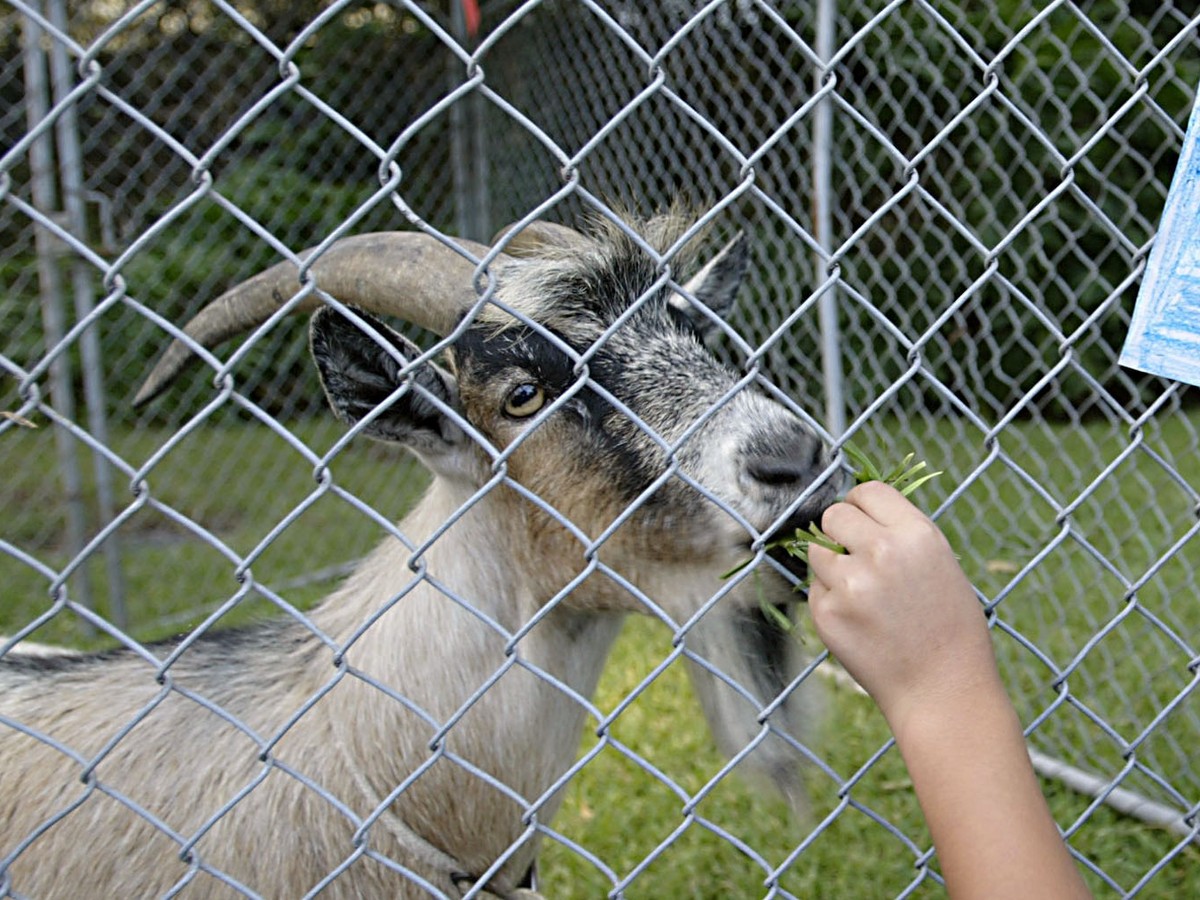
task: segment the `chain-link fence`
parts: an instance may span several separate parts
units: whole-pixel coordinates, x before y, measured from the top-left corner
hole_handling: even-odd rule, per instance
[[[912,451],[946,473],[922,492],[994,615],[995,642],[1059,822],[1098,896],[1195,895],[1197,669],[1200,412],[1194,392],[1115,364],[1200,77],[1200,11],[1191,3],[1034,2],[628,2],[138,3],[8,1],[0,7],[0,437],[3,455],[0,631],[29,641],[101,648],[186,635],[184,642],[138,644],[145,679],[172,695],[105,723],[99,748],[63,749],[63,779],[89,786],[20,844],[0,846],[0,889],[19,896],[6,866],[37,858],[62,818],[115,803],[167,837],[179,889],[253,891],[197,861],[259,782],[283,777],[267,737],[246,742],[264,773],[191,792],[205,812],[185,828],[138,806],[137,789],[96,788],[167,704],[188,695],[200,716],[238,718],[166,676],[198,637],[260,619],[299,621],[413,505],[429,477],[402,452],[354,438],[328,414],[299,317],[283,318],[219,348],[158,401],[134,410],[133,393],[180,325],[222,290],[303,249],[348,233],[416,228],[486,242],[504,224],[534,217],[573,224],[621,208],[647,216],[681,197],[720,233],[746,232],[752,260],[719,354],[753,386],[886,461]],[[555,820],[494,770],[455,758],[466,781],[518,799],[522,840],[460,873],[468,895],[542,840],[540,888],[547,896],[886,896],[937,888],[936,859],[886,733],[867,700],[832,687],[823,734],[793,748],[813,809],[799,817],[744,788],[692,729],[695,708],[674,682],[694,624],[614,571],[607,574],[652,615],[623,633],[594,701],[538,669],[493,662],[494,679],[468,686],[469,704],[429,725],[441,736],[505,677],[551,683],[587,723],[578,761],[546,776],[566,797]],[[297,769],[297,807],[345,805],[344,858],[309,884],[332,889],[379,856],[362,838],[383,815]],[[341,649],[329,648],[330,673],[405,705],[378,673],[348,673]],[[386,807],[410,782],[358,773],[349,781]],[[432,528],[431,546],[490,491],[513,487],[488,481],[471,502]],[[315,696],[294,696],[284,719],[336,702],[331,683]],[[806,685],[835,670],[808,635]],[[329,758],[352,759],[353,728],[328,743]],[[720,610],[726,584],[714,578],[705,608]],[[479,600],[445,588],[445,601],[461,610]],[[441,346],[435,333],[406,330],[422,348]],[[699,417],[695,429],[733,403],[736,391]],[[540,599],[553,607],[570,593],[556,583]],[[232,355],[233,387],[212,372]],[[419,558],[424,537],[396,534]],[[0,785],[38,781],[0,770]],[[304,832],[300,812],[278,832]],[[542,619],[504,635],[516,643]],[[434,739],[428,766],[449,752]],[[637,511],[612,510],[614,528]]]

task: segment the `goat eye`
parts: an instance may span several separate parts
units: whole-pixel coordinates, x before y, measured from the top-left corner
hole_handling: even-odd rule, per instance
[[[533,383],[525,383],[517,386],[509,394],[505,402],[504,411],[507,415],[518,418],[530,417],[542,408],[546,399],[544,390],[541,386]]]

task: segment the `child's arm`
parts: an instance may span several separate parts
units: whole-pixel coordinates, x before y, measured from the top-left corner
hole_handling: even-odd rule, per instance
[[[808,599],[814,626],[830,651],[876,701],[895,735],[932,835],[950,895],[955,898],[1082,898],[1090,896],[1051,816],[1030,763],[1020,723],[1002,685],[981,607],[939,528],[894,489],[876,481],[855,487],[844,501],[825,511],[822,529],[849,551],[844,556],[811,544],[808,557],[814,578]]]

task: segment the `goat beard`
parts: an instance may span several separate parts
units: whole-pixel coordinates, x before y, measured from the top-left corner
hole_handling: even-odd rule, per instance
[[[806,743],[819,729],[822,704],[820,687],[813,673],[798,681],[807,661],[799,638],[764,613],[759,601],[748,596],[768,588],[753,577],[746,579],[689,630],[685,639],[690,675],[711,732],[720,751],[728,757],[740,757],[737,769],[755,781],[768,783],[784,795],[793,807],[801,811],[807,807],[803,764],[807,751]],[[763,572],[761,579],[779,583],[773,592],[780,595],[767,601],[784,608],[795,606],[798,599],[778,575]]]

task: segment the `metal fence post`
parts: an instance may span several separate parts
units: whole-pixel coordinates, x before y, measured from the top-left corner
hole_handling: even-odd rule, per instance
[[[460,236],[482,242],[488,240],[491,234],[485,144],[485,113],[481,96],[472,92],[453,105],[450,111],[450,138],[457,228]],[[452,33],[461,46],[468,49],[476,39],[469,35],[462,5],[458,0],[450,0]],[[451,53],[448,71],[448,81],[451,88],[459,84],[463,76],[458,59]]]
[[[66,330],[62,279],[59,264],[62,248],[56,238],[42,225],[34,224],[41,312],[47,353],[52,351],[62,340]],[[57,463],[65,499],[66,552],[73,556],[82,552],[86,542],[87,515],[76,443],[65,427],[55,426]],[[48,118],[50,106],[46,54],[43,47],[44,31],[35,20],[27,16],[22,18],[24,43],[23,52],[27,122],[32,131]],[[52,139],[49,133],[43,133],[30,145],[31,190],[35,206],[47,211],[57,209]],[[51,365],[49,372],[51,402],[57,414],[66,420],[75,421],[75,408],[70,357],[61,351]],[[75,600],[89,608],[93,607],[93,593],[88,566],[78,568]],[[90,633],[90,625],[84,624],[85,631]]]
[[[68,105],[56,123],[56,131],[62,206],[67,227],[79,240],[85,240],[88,232],[77,113],[74,105]],[[97,325],[82,331],[79,344],[84,395],[89,427],[93,437],[102,444],[109,445],[106,409],[106,398]],[[124,598],[125,589],[118,536],[114,532],[104,541],[103,548],[108,588],[108,611],[114,622],[123,629],[128,625]],[[114,493],[110,468],[101,453],[93,452],[97,509],[101,523],[111,522],[115,517]],[[91,276],[86,263],[76,255],[70,267],[76,318],[81,321],[91,314],[94,307]],[[59,104],[70,94],[73,80],[66,49],[60,41],[54,41],[50,49],[50,71],[54,101]],[[66,33],[68,25],[64,0],[49,0],[49,21]]]
[[[818,278],[831,274],[829,260],[833,250],[832,221],[832,122],[833,102],[829,96],[820,101],[814,112],[813,158],[814,196],[814,235],[820,248],[816,262]],[[824,386],[826,429],[837,438],[845,432],[845,407],[836,282],[825,290],[818,302],[819,325]],[[818,57],[826,66],[832,58],[835,21],[837,14],[835,0],[819,0],[817,7],[815,48]],[[830,69],[824,68],[817,73],[815,89],[819,90],[835,77]]]

